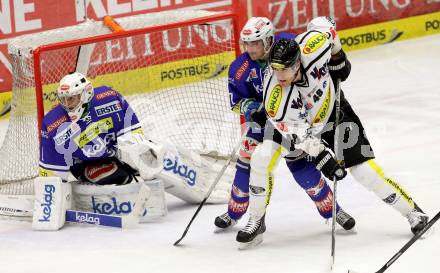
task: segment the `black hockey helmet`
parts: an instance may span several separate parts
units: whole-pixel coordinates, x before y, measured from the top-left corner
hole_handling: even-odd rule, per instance
[[[300,57],[300,49],[298,43],[293,39],[288,39],[282,38],[274,43],[269,58],[270,65],[276,70],[284,69],[293,66],[297,61]]]

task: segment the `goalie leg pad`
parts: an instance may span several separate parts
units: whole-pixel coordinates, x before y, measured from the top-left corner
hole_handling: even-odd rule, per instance
[[[203,157],[191,151],[186,150],[181,147],[176,147],[176,149],[168,149],[164,157],[163,170],[156,176],[163,180],[165,184],[166,191],[171,194],[189,203],[199,203],[206,197],[207,193],[220,170],[223,166],[225,161],[207,157]],[[212,203],[227,203],[230,195],[232,180],[232,176],[227,169],[208,198],[207,202]]]
[[[60,177],[37,177],[34,181],[35,195],[33,221],[32,224],[32,230],[58,230],[65,224],[65,214],[66,210],[71,208],[71,199],[72,191],[70,183],[63,183]]]
[[[306,192],[310,198],[315,204],[318,211],[321,216],[326,219],[332,217],[332,198],[333,194],[327,182],[313,164],[305,158],[299,160],[293,161],[286,161],[287,165],[293,176],[295,180]],[[339,206],[337,202],[337,211],[339,211]]]
[[[145,182],[139,178],[140,182],[123,185],[98,185],[85,182],[73,184],[74,202],[74,206],[77,210],[102,214],[122,216],[130,214],[135,206],[135,201],[138,195],[141,186],[139,183],[144,183],[150,190],[150,195],[146,201],[144,211],[140,213],[140,222],[147,222],[165,216],[167,212],[164,196],[163,182],[157,179]]]

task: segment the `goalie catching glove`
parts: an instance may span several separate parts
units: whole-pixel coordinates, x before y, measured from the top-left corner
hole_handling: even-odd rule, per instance
[[[221,167],[217,167],[218,163],[209,161],[209,160],[192,151],[166,143],[162,139],[161,142],[148,140],[141,134],[127,134],[118,138],[118,155],[119,159],[139,171],[141,177],[146,180],[150,180],[154,178],[158,178],[163,180],[165,185],[165,191],[189,203],[197,203],[203,200],[213,181]],[[220,181],[208,199],[208,202],[215,203],[227,203],[232,183],[232,174],[225,174]]]
[[[162,171],[165,151],[163,146],[146,139],[143,134],[136,133],[124,134],[118,138],[118,158],[132,167],[139,171],[141,177],[146,180],[150,180],[155,177],[158,173]]]

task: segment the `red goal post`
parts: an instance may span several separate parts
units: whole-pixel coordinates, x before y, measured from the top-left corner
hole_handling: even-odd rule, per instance
[[[94,86],[109,85],[125,96],[139,117],[147,134],[208,156],[219,158],[228,156],[240,134],[239,118],[230,109],[229,102],[227,69],[232,60],[240,54],[238,16],[235,12],[171,11],[127,17],[116,19],[124,30],[112,34],[101,22],[88,21],[75,26],[22,36],[12,40],[8,47],[12,59],[13,81],[13,91],[11,116],[4,142],[0,149],[0,194],[17,195],[33,195],[33,180],[38,174],[38,160],[39,156],[38,141],[43,116],[56,104],[56,85],[63,76],[75,70],[86,74]]]
[[[238,24],[238,14],[231,12],[224,12],[224,13],[216,15],[207,16],[195,19],[164,25],[160,25],[138,29],[126,30],[93,37],[55,43],[40,46],[34,50],[33,56],[34,62],[35,88],[37,104],[38,125],[38,129],[41,130],[41,122],[44,115],[43,92],[41,70],[41,54],[48,51],[71,47],[101,42],[133,36],[152,32],[161,31],[205,23],[211,21],[216,21],[228,19],[232,20],[232,26],[234,37],[240,37],[240,32]],[[240,48],[239,39],[235,39],[234,46],[236,57],[240,56]]]

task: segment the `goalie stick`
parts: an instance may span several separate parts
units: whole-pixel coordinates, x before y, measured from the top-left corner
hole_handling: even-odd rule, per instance
[[[377,271],[375,272],[378,273],[382,273],[386,271],[396,260],[422,236],[426,231],[430,229],[433,225],[440,217],[440,210],[427,224],[424,228],[410,239],[393,257]],[[358,273],[357,271],[349,270],[348,269],[348,273]]]

